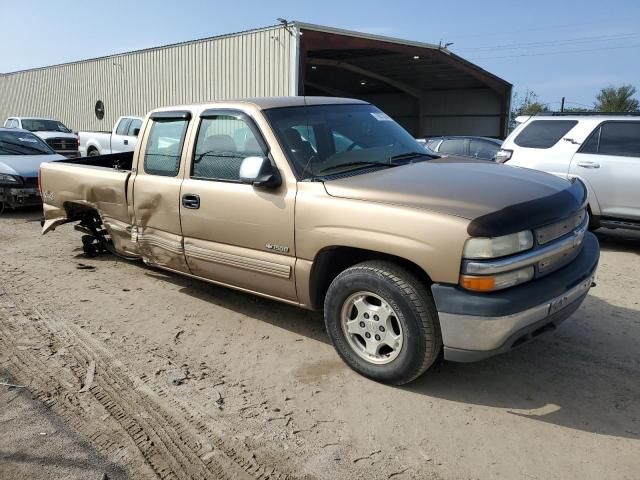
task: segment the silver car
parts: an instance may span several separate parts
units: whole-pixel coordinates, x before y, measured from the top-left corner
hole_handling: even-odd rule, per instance
[[[457,156],[470,157],[483,160],[494,160],[497,152],[500,148],[503,141],[489,137],[469,136],[439,136],[437,137],[429,137],[423,140],[424,144],[432,150],[443,155],[453,155]]]
[[[37,205],[41,202],[38,186],[38,174],[41,163],[55,161],[66,160],[66,158],[56,153],[44,142],[40,138],[25,130],[0,128],[0,213],[6,208],[14,208],[22,206]]]

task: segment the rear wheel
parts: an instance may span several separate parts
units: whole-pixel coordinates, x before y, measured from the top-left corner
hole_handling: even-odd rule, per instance
[[[432,298],[426,285],[411,272],[391,262],[381,261],[368,261],[354,266],[340,273],[331,284],[325,299],[325,322],[328,333],[338,353],[352,369],[376,381],[399,385],[412,381],[430,367],[438,357],[442,344],[437,314]]]
[[[96,149],[90,149],[87,154],[89,156],[98,156],[99,154],[98,150]]]

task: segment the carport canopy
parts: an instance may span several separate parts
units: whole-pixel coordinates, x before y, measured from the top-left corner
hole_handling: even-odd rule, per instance
[[[443,135],[478,135],[502,138],[506,137],[511,93],[511,84],[440,46],[371,35],[306,24],[296,23],[300,30],[298,95],[326,95],[359,98],[375,104],[395,119],[416,137]]]

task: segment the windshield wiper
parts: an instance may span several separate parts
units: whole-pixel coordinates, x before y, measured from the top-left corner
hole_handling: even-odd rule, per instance
[[[341,169],[345,167],[349,167],[353,166],[358,167],[346,170],[351,171],[376,165],[377,166],[387,167],[396,166],[389,163],[381,162],[359,161],[344,163],[325,168],[317,173],[319,175],[325,174],[332,171]]]
[[[439,158],[426,152],[406,152],[404,153],[403,153],[391,156],[388,160],[390,163],[396,161],[409,159],[421,156],[426,156],[430,158]]]

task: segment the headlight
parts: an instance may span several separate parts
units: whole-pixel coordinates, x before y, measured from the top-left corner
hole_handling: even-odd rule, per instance
[[[513,152],[512,150],[504,149],[500,149],[496,152],[495,157],[495,162],[498,163],[504,163],[511,159]]]
[[[525,231],[499,237],[485,238],[472,238],[468,239],[465,245],[463,255],[465,259],[488,259],[501,257],[531,249],[533,246],[533,235],[531,231]]]
[[[16,184],[21,183],[19,179],[12,175],[0,173],[0,183],[11,184]]]
[[[460,275],[460,285],[467,290],[482,292],[487,292],[494,291],[514,286],[531,280],[534,276],[534,267],[530,266],[525,268],[509,272],[494,275],[484,276],[480,276]]]

